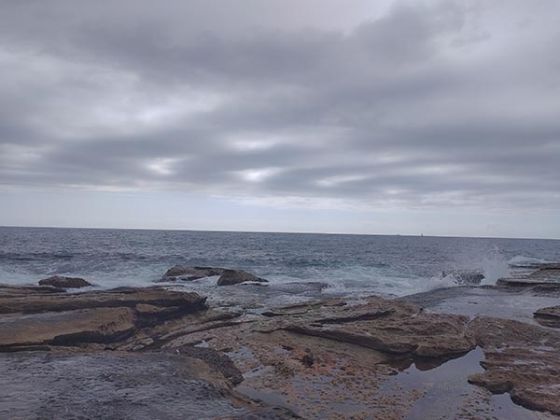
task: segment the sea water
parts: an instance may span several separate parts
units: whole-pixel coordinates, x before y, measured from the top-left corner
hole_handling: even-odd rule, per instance
[[[180,231],[88,229],[35,228],[0,227],[0,283],[15,284],[29,284],[54,274],[83,277],[103,288],[148,285],[159,279],[168,268],[176,264],[212,266],[244,269],[270,280],[270,287],[311,282],[321,284],[322,293],[347,295],[378,294],[389,296],[401,296],[456,284],[454,277],[441,275],[456,270],[481,271],[486,277],[483,283],[492,284],[497,278],[508,275],[511,265],[531,262],[560,260],[560,240],[551,240],[362,235]]]

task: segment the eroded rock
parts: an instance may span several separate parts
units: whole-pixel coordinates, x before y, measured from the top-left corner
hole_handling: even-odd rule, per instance
[[[83,278],[60,276],[56,275],[39,281],[38,284],[41,286],[50,286],[67,289],[68,288],[80,288],[92,286],[92,284],[88,282]]]
[[[511,320],[481,317],[476,319],[471,323],[470,330],[477,344],[484,349],[485,360],[481,363],[485,370],[484,373],[476,374],[469,377],[469,382],[482,386],[493,393],[509,393],[513,401],[523,406],[531,409],[560,414],[560,336],[558,332],[544,329],[540,327]]]

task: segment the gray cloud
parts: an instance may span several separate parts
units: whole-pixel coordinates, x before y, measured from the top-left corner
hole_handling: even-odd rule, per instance
[[[259,2],[244,3],[198,2],[169,1],[157,8],[150,2],[27,1],[3,2],[0,24],[0,183],[11,186],[93,188],[148,188],[199,191],[225,196],[338,198],[373,203],[394,202],[404,206],[457,205],[560,208],[560,60],[560,31],[554,20],[560,9],[554,0],[497,2],[387,2],[387,7],[371,16],[345,14],[348,4],[335,1],[323,2],[324,11],[316,15],[317,2],[269,2],[272,13]],[[305,19],[294,22],[291,10],[301,4]],[[339,10],[345,23],[339,27],[328,23],[336,18]]]

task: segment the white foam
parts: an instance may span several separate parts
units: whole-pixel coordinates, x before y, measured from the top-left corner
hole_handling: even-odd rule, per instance
[[[484,276],[484,278],[481,282],[482,285],[495,285],[497,280],[504,277],[508,277],[510,272],[509,265],[501,255],[500,256],[488,257],[484,258],[481,263],[482,267],[482,273]]]

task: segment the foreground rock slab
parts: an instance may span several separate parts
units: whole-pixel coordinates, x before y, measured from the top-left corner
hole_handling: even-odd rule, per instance
[[[496,393],[529,409],[544,412],[538,416],[519,406],[500,417],[513,418],[509,413],[523,413],[522,418],[546,418],[560,413],[560,331],[527,323],[484,316],[473,317],[431,312],[412,302],[371,297],[351,300],[328,298],[276,308],[207,307],[206,299],[195,293],[172,291],[160,287],[141,289],[128,288],[70,294],[48,286],[17,288],[0,286],[0,353],[0,375],[8,381],[15,378],[0,399],[0,411],[5,406],[49,412],[49,417],[66,418],[62,408],[51,394],[47,401],[31,392],[27,405],[21,393],[34,369],[43,381],[56,381],[55,389],[74,417],[89,416],[93,406],[81,393],[92,392],[91,398],[108,406],[101,417],[148,418],[274,418],[378,418],[397,419],[429,414],[434,418],[450,417],[445,408],[453,397],[453,412],[468,418],[479,418],[482,412],[491,417],[490,402]],[[455,394],[446,394],[445,382],[438,392],[428,392],[426,379],[451,381]],[[77,408],[74,397],[86,399],[84,412]],[[436,397],[439,403],[439,412],[429,399]],[[422,372],[437,372],[432,376],[422,376]]]
[[[129,419],[140,420],[163,419],[260,418],[281,419],[293,418],[289,412],[280,408],[264,407],[251,401],[235,392],[227,381],[220,374],[213,371],[201,360],[182,355],[165,353],[79,352],[22,353],[0,354],[0,377],[10,379],[3,382],[0,398],[0,418],[45,419]]]
[[[414,363],[424,369],[440,365],[451,358],[459,357],[474,348],[475,344],[468,332],[469,319],[465,317],[429,314],[416,305],[372,297],[360,302],[346,302],[338,298],[268,310],[259,315],[244,315],[233,320],[212,323],[211,328],[177,328],[176,333],[168,337],[155,335],[163,350],[180,352],[195,345],[202,345],[223,352],[233,361],[245,378],[237,389],[248,396],[288,408],[305,418],[336,418],[354,416],[358,418],[400,418],[414,401],[413,397],[389,398],[381,392],[382,384],[396,373]]]
[[[0,287],[0,349],[9,350],[40,345],[73,345],[87,343],[107,343],[127,338],[147,326],[156,325],[170,319],[207,310],[204,298],[195,293],[175,292],[159,288],[135,289],[122,289],[71,294],[57,291],[42,292],[43,286],[22,288]]]

